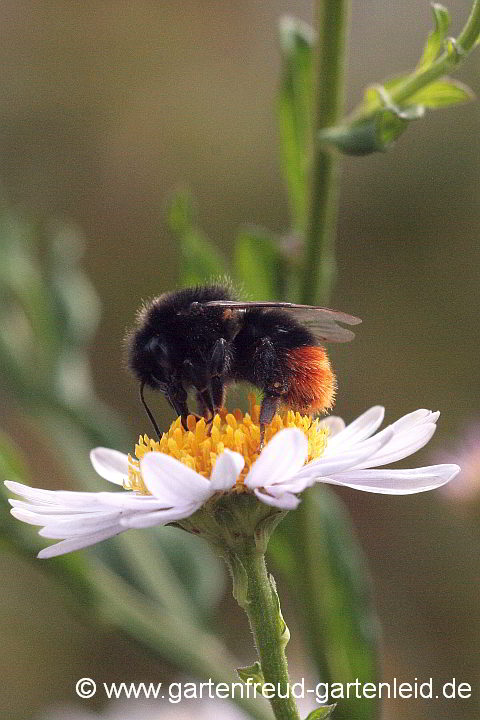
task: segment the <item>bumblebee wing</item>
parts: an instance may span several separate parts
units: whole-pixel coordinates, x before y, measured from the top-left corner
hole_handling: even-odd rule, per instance
[[[225,300],[217,300],[201,304],[208,307],[222,307],[233,310],[244,311],[256,308],[267,310],[279,309],[290,314],[301,324],[306,326],[319,342],[349,342],[356,336],[352,331],[338,324],[356,325],[362,322],[360,318],[338,311],[318,306],[297,304],[284,302],[241,302]]]

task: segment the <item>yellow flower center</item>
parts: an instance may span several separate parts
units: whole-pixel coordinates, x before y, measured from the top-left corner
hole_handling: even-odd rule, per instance
[[[217,458],[226,448],[239,453],[244,457],[245,466],[237,481],[236,490],[241,492],[246,474],[260,454],[260,408],[253,393],[249,395],[250,412],[244,414],[237,408],[232,414],[223,409],[216,415],[210,424],[203,419],[198,420],[192,415],[188,416],[187,422],[188,430],[183,429],[180,417],[175,420],[168,431],[164,433],[159,441],[150,438],[146,435],[140,436],[135,448],[135,458],[129,455],[129,475],[124,487],[146,495],[150,494],[141,475],[139,461],[149,452],[155,451],[164,453],[175,458],[203,476],[209,478]],[[277,433],[284,428],[296,427],[304,432],[308,440],[308,455],[307,462],[321,456],[327,444],[328,429],[322,426],[322,419],[313,419],[289,409],[275,415],[271,423],[265,427],[265,444]]]

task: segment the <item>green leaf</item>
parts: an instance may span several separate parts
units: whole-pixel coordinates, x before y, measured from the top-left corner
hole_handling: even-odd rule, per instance
[[[309,644],[320,675],[325,682],[354,682],[357,678],[362,682],[375,682],[377,671],[376,651],[378,624],[372,605],[369,576],[364,557],[357,543],[351,523],[341,502],[334,493],[324,487],[311,488],[296,513],[290,513],[276,530],[276,542],[269,547],[277,566],[282,567],[282,556],[287,546],[287,554],[294,553],[297,565],[288,579],[303,607],[305,639]],[[335,716],[339,720],[373,720],[376,712],[376,701],[363,698],[349,697],[338,703]],[[299,537],[304,537],[302,543],[297,542]],[[275,558],[280,555],[278,564]]]
[[[250,677],[253,681],[256,685],[257,684],[263,685],[265,681],[261,667],[260,662],[256,661],[253,665],[250,666],[237,668],[237,672],[241,680],[246,683]]]
[[[37,255],[39,248],[38,238],[32,223],[25,219],[17,216],[2,208],[0,212],[0,248],[2,260],[0,264],[0,318],[2,353],[6,355],[6,366],[10,368],[12,360],[18,364],[18,370],[13,372],[13,382],[26,383],[34,378],[46,385],[52,382],[52,365],[57,354],[58,333],[51,294],[44,277]]]
[[[291,211],[293,227],[297,230],[305,230],[307,209],[306,205],[307,199],[308,166],[309,150],[312,141],[313,83],[313,48],[315,36],[313,29],[302,21],[286,15],[280,22],[280,37],[283,65],[277,105],[277,113],[281,146],[281,155]]]
[[[378,149],[382,151],[388,150],[391,146],[406,129],[409,122],[404,118],[400,117],[394,112],[389,110],[385,110],[377,115],[376,120],[376,138]]]
[[[447,77],[445,77],[431,83],[412,95],[408,100],[406,104],[411,105],[420,105],[432,109],[444,107],[469,101],[474,99],[474,94],[470,88],[462,83]]]
[[[100,301],[91,281],[81,267],[80,262],[85,251],[85,243],[82,234],[75,226],[65,222],[57,221],[48,223],[48,261],[47,265],[48,279],[56,306],[57,323],[62,342],[65,346],[84,347],[89,342],[97,328],[101,315]]]
[[[421,58],[417,66],[417,72],[422,71],[430,67],[437,57],[443,47],[447,32],[450,25],[451,19],[449,12],[445,7],[438,3],[432,3],[431,7],[434,17],[434,29],[429,35]]]
[[[275,580],[272,574],[269,574],[269,580],[272,593],[275,602],[277,615],[276,616],[276,622],[280,637],[280,643],[284,651],[290,639],[290,631],[283,617],[280,604],[280,600],[277,592]]]
[[[408,120],[399,116],[395,111],[385,109],[380,111],[372,118],[362,123],[328,128],[319,133],[319,140],[334,146],[342,153],[354,156],[361,156],[377,152],[383,152],[389,149],[394,142],[407,128]]]
[[[169,227],[178,238],[180,251],[180,283],[185,287],[200,285],[222,276],[228,275],[228,268],[224,257],[197,226],[191,196],[186,192],[179,192],[175,196],[171,205],[169,215]]]
[[[336,707],[336,703],[331,705],[322,707],[312,711],[307,717],[306,720],[327,720],[332,717],[333,712]]]
[[[282,297],[285,289],[287,266],[286,259],[279,247],[278,242],[268,230],[251,226],[241,230],[235,242],[234,255],[234,269],[236,277],[249,300],[274,300]]]

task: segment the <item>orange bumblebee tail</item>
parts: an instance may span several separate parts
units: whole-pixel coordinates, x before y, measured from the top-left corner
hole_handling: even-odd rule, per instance
[[[317,346],[304,346],[288,350],[286,358],[286,363],[291,373],[289,393],[283,398],[286,404],[296,410],[305,414],[310,414],[327,411],[333,407],[335,399],[336,385],[336,379],[331,367],[325,348]]]

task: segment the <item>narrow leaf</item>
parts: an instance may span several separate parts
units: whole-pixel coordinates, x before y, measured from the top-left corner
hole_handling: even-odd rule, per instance
[[[280,637],[280,642],[283,649],[285,649],[290,639],[290,632],[288,627],[283,617],[281,610],[280,602],[274,578],[270,573],[269,578],[272,594],[275,601],[276,609],[276,622],[278,629]]]
[[[432,3],[431,7],[434,17],[434,29],[429,35],[421,58],[417,66],[417,71],[422,71],[429,67],[435,60],[443,47],[446,36],[451,20],[450,14],[445,7],[438,3]]]
[[[279,247],[278,242],[269,231],[262,228],[249,227],[242,230],[237,237],[234,252],[234,266],[235,276],[244,290],[249,300],[274,300],[282,297],[284,290],[286,278],[286,261]]]
[[[474,99],[474,94],[470,88],[462,83],[447,77],[431,83],[417,92],[408,99],[408,105],[414,104],[418,104],[430,109],[434,109],[444,107],[469,101]]]
[[[336,708],[336,704],[332,704],[334,705],[325,706],[318,708],[314,710],[307,716],[306,720],[327,720],[332,717],[333,712]]]
[[[250,677],[255,684],[263,685],[265,681],[261,667],[260,662],[256,661],[253,665],[247,667],[243,667],[237,668],[237,672],[240,678],[243,682],[247,682]]]
[[[377,145],[379,150],[387,150],[406,129],[409,122],[404,118],[399,117],[397,114],[389,110],[386,110],[378,114],[376,121],[376,135]]]
[[[197,226],[192,200],[189,194],[185,192],[178,192],[174,198],[170,208],[169,217],[169,227],[178,238],[180,253],[180,284],[186,287],[203,284],[221,276],[229,275],[226,260],[213,244]]]
[[[297,230],[304,230],[306,221],[306,208],[308,163],[309,149],[312,138],[313,82],[313,49],[315,35],[313,29],[302,21],[285,15],[280,22],[280,36],[283,66],[277,105],[277,112],[281,145],[281,156],[291,210],[293,227]]]
[[[348,155],[361,156],[377,152],[383,152],[389,149],[396,139],[407,129],[408,121],[403,111],[402,116],[390,109],[384,109],[377,112],[374,117],[364,122],[350,125],[342,125],[324,129],[318,136],[320,141],[334,146],[341,152]],[[415,106],[416,113],[419,106]]]

